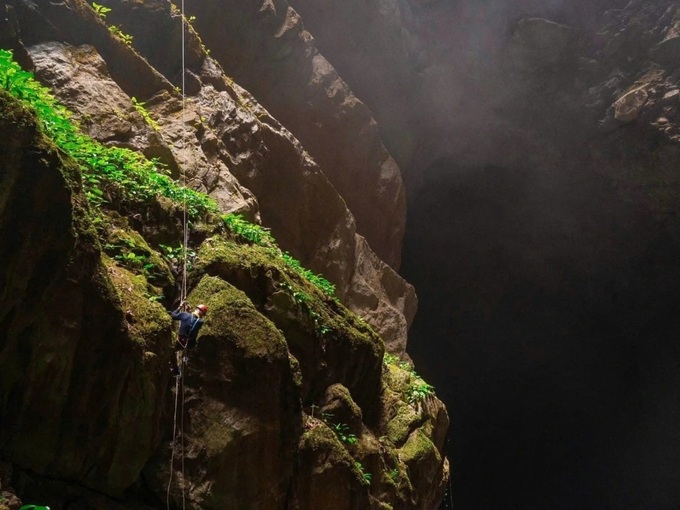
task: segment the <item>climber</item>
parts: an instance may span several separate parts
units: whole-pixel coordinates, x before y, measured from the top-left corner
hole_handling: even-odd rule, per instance
[[[203,318],[207,312],[207,307],[203,304],[199,304],[192,313],[181,311],[186,302],[182,301],[177,309],[171,313],[172,320],[180,320],[178,337],[174,347],[174,352],[170,364],[171,373],[176,376],[180,375],[179,368],[177,362],[177,353],[185,350],[194,348],[197,343],[197,335],[204,322]]]

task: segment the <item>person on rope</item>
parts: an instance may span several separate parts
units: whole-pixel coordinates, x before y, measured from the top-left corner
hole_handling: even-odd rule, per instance
[[[182,301],[177,309],[171,313],[172,319],[180,321],[177,340],[175,343],[173,355],[170,364],[171,372],[176,376],[180,375],[177,359],[177,353],[185,350],[194,348],[197,343],[197,336],[199,331],[204,323],[203,317],[206,315],[208,308],[203,304],[197,305],[193,313],[182,310],[186,303]]]

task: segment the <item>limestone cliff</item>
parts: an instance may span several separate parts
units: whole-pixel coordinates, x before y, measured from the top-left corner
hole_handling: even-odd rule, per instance
[[[381,144],[367,110],[333,77],[348,110],[334,119],[346,134],[337,134],[339,160],[309,141],[310,153],[247,92],[226,75],[191,26],[186,29],[186,72],[181,75],[181,15],[166,2],[110,2],[110,13],[77,0],[61,2],[1,2],[0,42],[71,111],[71,118],[88,137],[67,143],[51,134],[50,122],[65,130],[63,118],[46,108],[31,112],[33,93],[21,95],[21,84],[8,77],[1,85],[23,99],[1,92],[0,125],[0,231],[5,242],[2,250],[0,335],[0,505],[16,507],[16,493],[26,502],[50,504],[52,508],[160,508],[181,506],[184,497],[191,508],[432,509],[442,499],[449,463],[441,454],[448,422],[446,410],[405,360],[406,332],[416,310],[415,292],[396,272],[404,211],[398,169]],[[130,153],[142,154],[214,200],[216,205],[189,211],[189,302],[206,302],[210,317],[178,389],[167,371],[173,332],[167,311],[177,300],[183,206],[168,180],[152,178],[163,189],[150,194],[127,174],[138,162]],[[362,169],[365,205],[354,205],[329,180],[335,166]],[[257,239],[238,230],[248,223],[224,224],[223,213],[238,213],[270,230],[255,229]],[[361,130],[366,149],[351,155],[348,123]],[[319,271],[335,285],[336,297],[314,285],[309,278]],[[173,406],[181,402],[179,435]],[[354,215],[363,215],[359,228],[369,239],[358,234]],[[86,169],[93,163],[105,173],[100,176]],[[370,205],[390,214],[361,211]],[[304,272],[296,258],[313,271]],[[186,99],[177,91],[184,84]]]

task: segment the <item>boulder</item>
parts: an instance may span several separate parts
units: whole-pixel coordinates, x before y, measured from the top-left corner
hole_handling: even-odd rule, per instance
[[[615,119],[621,123],[629,123],[636,119],[647,102],[649,97],[645,87],[639,87],[628,92],[618,99],[613,106]]]

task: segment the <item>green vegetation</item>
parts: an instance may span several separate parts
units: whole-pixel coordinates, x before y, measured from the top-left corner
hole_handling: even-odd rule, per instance
[[[300,262],[286,252],[281,251],[278,247],[274,238],[269,230],[256,224],[253,224],[243,219],[242,215],[236,214],[228,214],[221,217],[228,230],[238,238],[251,243],[271,249],[271,253],[281,258],[288,267],[310,282],[328,297],[335,298],[335,286],[323,277],[303,267]]]
[[[122,42],[128,46],[131,46],[133,41],[133,36],[128,34],[124,33],[120,27],[113,25],[107,27],[111,33],[116,37],[120,39]]]
[[[180,245],[176,247],[172,247],[167,245],[159,244],[159,248],[163,256],[171,265],[174,271],[177,273],[181,270],[186,256],[187,267],[187,271],[191,271],[193,268],[197,258],[197,254],[194,250],[189,248],[185,251],[184,246]]]
[[[349,425],[342,423],[337,423],[332,421],[333,417],[333,413],[321,413],[321,418],[335,433],[341,442],[351,445],[355,444],[359,440],[355,434],[349,432]]]
[[[134,97],[131,98],[132,103],[136,110],[142,117],[146,124],[150,126],[154,131],[159,132],[160,130],[160,126],[150,115],[148,111],[145,107],[145,103],[139,101]]]
[[[356,443],[358,439],[355,434],[349,432],[349,425],[342,423],[331,423],[330,426],[331,428],[336,434],[341,441],[347,444],[352,445]]]
[[[276,247],[275,240],[268,229],[249,222],[243,219],[242,215],[238,214],[228,214],[221,217],[223,221],[229,231],[242,240],[265,247]]]
[[[107,25],[108,29],[115,37],[119,38],[122,42],[128,46],[131,46],[133,41],[133,36],[128,34],[124,33],[120,27],[113,25]],[[105,19],[108,13],[110,13],[112,9],[104,6],[93,1],[92,7],[96,14],[106,23]]]
[[[395,484],[398,482],[399,478],[399,469],[397,468],[395,468],[389,472],[389,477]]]
[[[109,8],[95,2],[92,2],[92,7],[95,12],[100,18],[105,19],[107,14],[111,12],[111,8]]]
[[[0,50],[0,86],[34,109],[46,134],[65,152],[80,164],[85,192],[91,206],[97,208],[108,206],[121,210],[134,210],[154,202],[161,196],[168,198],[178,207],[186,206],[187,214],[191,220],[206,214],[219,212],[216,203],[206,195],[183,187],[170,177],[168,169],[156,160],[148,160],[141,154],[128,149],[104,146],[78,131],[68,110],[56,100],[52,94],[35,80],[32,74],[22,70],[13,60],[11,51]]]
[[[416,380],[408,387],[406,391],[408,403],[412,404],[425,400],[428,396],[434,395],[434,387],[426,382],[419,376],[416,375]]]
[[[406,373],[408,378],[409,383],[405,387],[403,392],[405,397],[409,404],[415,404],[424,400],[428,397],[435,394],[434,387],[423,380],[422,378],[409,363],[400,361],[399,358],[386,352],[383,358],[383,363],[387,366],[391,365],[397,367]]]
[[[365,485],[370,485],[371,483],[372,475],[368,472],[366,471],[364,467],[360,462],[356,461],[355,462],[355,466],[362,476],[362,483]]]

